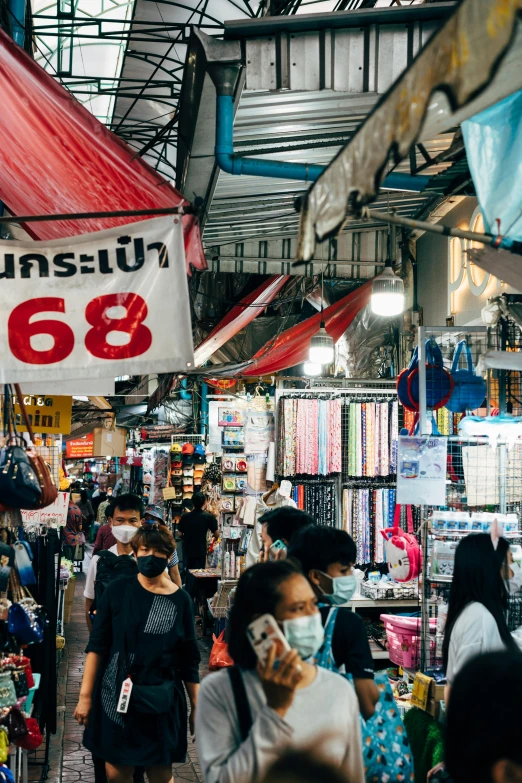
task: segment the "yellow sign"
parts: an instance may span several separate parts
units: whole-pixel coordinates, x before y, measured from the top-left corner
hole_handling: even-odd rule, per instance
[[[72,410],[72,397],[68,396],[24,395],[23,399],[29,419],[34,433],[49,434],[70,434],[71,430]],[[18,430],[25,432],[20,406],[15,402],[14,410],[16,426]]]

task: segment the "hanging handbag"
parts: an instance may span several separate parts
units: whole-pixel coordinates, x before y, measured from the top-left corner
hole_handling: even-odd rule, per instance
[[[0,496],[4,508],[31,509],[41,496],[41,490],[37,476],[30,462],[24,447],[23,440],[18,434],[16,429],[12,396],[9,385],[4,385],[4,436],[8,445],[0,453]]]
[[[43,641],[44,628],[38,615],[39,608],[26,587],[21,587],[14,570],[11,570],[11,590],[14,600],[8,612],[8,630],[17,640],[20,645],[27,645]]]
[[[0,764],[4,765],[7,761],[9,757],[9,740],[7,730],[5,726],[0,726]]]
[[[56,486],[50,470],[46,462],[38,453],[35,452],[29,456],[30,462],[37,476],[41,492],[40,496],[36,504],[33,508],[44,508],[53,503],[58,498],[58,490]],[[17,401],[22,413],[22,419],[30,438],[31,444],[34,444],[34,436],[30,420],[27,413],[21,390],[19,385],[15,383],[14,387],[17,395]]]
[[[34,676],[33,676],[31,660],[27,656],[10,654],[7,658],[2,661],[2,663],[25,672],[28,689],[34,688]]]
[[[444,407],[450,398],[452,393],[454,384],[452,376],[444,367],[442,352],[438,344],[430,339],[426,339],[426,407],[435,410]],[[407,384],[409,398],[415,406],[414,410],[419,410],[420,391],[419,386],[419,371],[418,367],[408,375]]]
[[[15,706],[13,706],[7,716],[2,722],[6,726],[10,741],[13,742],[27,735],[28,731],[26,721],[21,711]]]
[[[394,527],[381,530],[385,543],[384,547],[385,557],[390,575],[397,582],[408,582],[418,577],[421,571],[422,561],[422,551],[414,534],[412,510],[410,505],[406,505],[406,512],[408,532],[403,531],[400,526],[401,505],[396,504],[394,515]]]
[[[25,697],[29,694],[29,690],[27,678],[26,674],[24,669],[20,668],[20,669],[11,670],[11,674],[15,689],[16,695],[18,699]]]
[[[10,671],[0,673],[0,708],[4,708],[11,707],[17,704],[18,699],[16,693],[15,686]]]
[[[16,541],[12,547],[17,570],[22,585],[36,584],[36,579],[30,558],[26,548],[22,542]]]
[[[15,779],[13,773],[9,767],[1,763],[0,768],[0,783],[15,783]]]
[[[404,781],[413,780],[413,761],[411,749],[406,731],[393,695],[387,672],[375,672],[374,681],[379,691],[379,697],[373,717],[366,721],[361,716],[362,749],[366,783],[374,783],[374,781]],[[325,628],[325,641],[315,660],[316,664],[330,671],[337,671],[332,649],[332,643],[338,607],[332,607],[329,613]],[[352,674],[343,674],[348,679],[353,686]]]
[[[454,388],[450,398],[445,407],[452,412],[463,413],[467,411],[474,411],[482,405],[486,396],[486,383],[484,379],[475,373],[471,350],[465,339],[458,343],[454,356],[451,371],[452,378],[454,383]],[[459,369],[459,361],[464,350],[467,363],[467,369]]]
[[[16,740],[15,743],[18,747],[28,751],[34,751],[42,744],[43,740],[41,732],[37,720],[34,718],[30,717],[26,719],[27,731],[26,735]]]
[[[418,347],[416,347],[414,351],[408,367],[406,369],[402,370],[397,379],[396,385],[399,402],[408,410],[413,411],[417,411],[418,407],[410,397],[408,389],[408,380],[411,373],[418,368]]]

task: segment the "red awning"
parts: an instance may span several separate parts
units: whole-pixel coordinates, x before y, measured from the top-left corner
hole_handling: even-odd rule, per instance
[[[272,301],[288,280],[290,276],[279,275],[271,277],[233,307],[208,336],[195,350],[195,367],[201,366],[220,348],[243,328],[253,321]]]
[[[337,342],[341,337],[361,309],[368,304],[371,295],[372,285],[372,279],[336,303],[327,308],[322,314],[318,313],[282,333],[274,342],[270,341],[253,357],[253,363],[239,373],[243,376],[255,376],[275,373],[302,363],[307,360],[311,337],[320,329],[321,317],[325,322],[325,326],[329,335]]]
[[[136,153],[85,109],[76,99],[26,54],[7,34],[0,30],[0,198],[13,215],[45,214],[128,210],[167,207],[188,203],[180,193],[139,157],[134,157]],[[28,223],[26,229],[35,239],[48,240],[77,235],[135,222],[136,217]],[[190,274],[189,263],[198,269],[206,269],[198,222],[194,216],[183,216],[187,270]]]

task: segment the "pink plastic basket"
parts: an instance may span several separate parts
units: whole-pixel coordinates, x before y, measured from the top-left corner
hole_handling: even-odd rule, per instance
[[[421,618],[415,618],[384,614],[380,618],[384,623],[387,636],[389,656],[391,662],[399,666],[410,669],[414,669],[420,667],[421,633]],[[429,665],[437,665],[435,636],[437,619],[430,619],[430,642],[430,656]]]

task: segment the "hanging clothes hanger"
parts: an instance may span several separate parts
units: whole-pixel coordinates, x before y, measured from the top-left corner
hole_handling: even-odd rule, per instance
[[[268,492],[263,495],[263,502],[268,505],[267,500],[279,489],[279,485],[276,481],[272,486]]]

